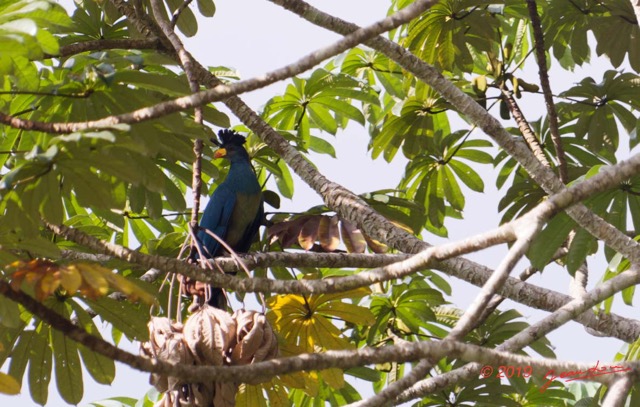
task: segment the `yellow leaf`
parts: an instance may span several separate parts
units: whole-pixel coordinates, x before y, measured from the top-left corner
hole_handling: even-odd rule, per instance
[[[311,295],[309,301],[313,307],[321,306],[320,305],[327,302],[340,300],[345,299],[358,299],[363,297],[371,293],[371,290],[367,287],[362,287],[356,289],[343,292],[315,295]]]
[[[333,302],[322,305],[317,311],[323,315],[336,317],[348,322],[358,325],[372,325],[375,321],[375,317],[371,311],[367,308],[352,304],[341,302]]]
[[[75,265],[70,265],[60,269],[60,276],[61,284],[64,289],[71,294],[75,293],[80,287],[82,283],[82,277],[79,272]]]
[[[121,292],[134,301],[139,299],[148,304],[151,304],[155,302],[155,297],[131,281],[120,275],[107,270],[108,274],[105,275],[113,289]]]
[[[319,372],[321,378],[333,388],[338,390],[344,386],[344,375],[342,370],[335,368],[327,369]]]
[[[266,401],[262,393],[262,388],[258,385],[252,385],[242,384],[239,388],[236,397],[236,405],[258,407],[267,407]]]
[[[36,294],[37,298],[41,301],[53,294],[60,284],[60,280],[53,275],[55,274],[45,274],[40,280],[36,289]]]
[[[311,320],[312,322],[309,326],[307,334],[309,338],[308,340],[311,346],[310,353],[315,345],[325,349],[351,349],[355,347],[354,345],[345,339],[340,337],[340,332],[337,327],[324,317],[318,315]]]
[[[78,263],[76,266],[80,272],[82,276],[83,280],[87,284],[100,295],[106,295],[109,290],[109,285],[107,280],[104,275],[102,268],[98,268],[88,264]]]
[[[19,382],[13,377],[4,373],[0,373],[0,393],[11,395],[16,395],[20,393],[21,386]]]

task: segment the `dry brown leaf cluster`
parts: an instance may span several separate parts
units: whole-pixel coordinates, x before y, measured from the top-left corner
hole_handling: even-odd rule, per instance
[[[277,357],[278,353],[277,337],[263,314],[254,311],[238,310],[232,315],[219,309],[206,305],[189,317],[184,326],[167,318],[153,318],[149,324],[150,340],[140,346],[142,354],[148,357],[183,365],[206,365],[223,366],[248,364]],[[155,406],[199,406],[220,407],[235,406],[235,398],[239,383],[223,382],[184,383],[174,377],[169,377],[151,374],[150,383],[165,395]]]
[[[277,223],[268,228],[268,232],[271,242],[280,241],[283,248],[298,246],[305,250],[324,252],[333,252],[339,249],[341,239],[349,253],[364,253],[368,246],[374,253],[383,253],[388,250],[386,246],[362,233],[360,229],[336,215],[331,216],[323,215],[304,215],[293,219]]]
[[[109,269],[98,264],[91,263],[60,264],[46,259],[34,259],[29,262],[17,261],[11,264],[8,269],[11,276],[11,287],[17,291],[24,288],[28,293],[32,290],[37,300],[42,301],[58,291],[68,295],[73,295],[77,293],[84,297],[94,299],[107,295],[111,291],[118,291],[125,295],[132,301],[141,300],[149,304],[155,302],[155,298],[131,281]]]

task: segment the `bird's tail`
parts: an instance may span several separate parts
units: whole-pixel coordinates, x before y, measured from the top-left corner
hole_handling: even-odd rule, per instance
[[[210,287],[210,296],[208,304],[216,308],[226,311],[227,307],[227,297],[225,292],[221,288],[215,287]]]

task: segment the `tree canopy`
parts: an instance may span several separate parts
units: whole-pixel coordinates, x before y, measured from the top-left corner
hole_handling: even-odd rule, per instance
[[[632,304],[640,277],[640,156],[635,154],[640,123],[640,3],[634,0],[389,0],[388,15],[362,28],[300,0],[269,0],[283,10],[341,36],[335,43],[299,56],[298,61],[252,78],[241,78],[231,66],[204,66],[182,41],[216,19],[215,0],[78,0],[70,13],[53,0],[0,0],[0,394],[28,393],[35,404],[46,405],[54,375],[57,393],[70,405],[83,401],[83,371],[101,385],[113,382],[118,361],[150,375],[154,389],[136,399],[115,395],[95,406],[174,405],[394,405],[408,402],[423,406],[640,406],[638,367],[640,321],[613,312]],[[262,229],[250,252],[193,263],[186,261],[202,208],[201,201],[224,180],[230,164],[214,158],[215,145],[210,142],[220,128],[231,128],[243,135],[267,206]],[[381,189],[357,195],[324,175],[313,154],[336,157],[335,141],[347,127],[368,135],[370,160],[407,162],[404,174]],[[584,326],[574,340],[590,335],[616,338],[627,343],[606,361],[580,362],[557,359],[548,335],[571,320]],[[451,220],[472,223],[464,211],[486,203],[480,194],[492,183],[500,195],[494,228],[461,240],[432,245],[432,238],[446,238]],[[182,276],[225,289],[233,300],[229,312],[198,305],[179,293]],[[293,213],[279,211],[282,199],[297,200],[293,173],[320,195],[324,203]],[[571,277],[571,289],[548,289],[525,280],[551,266]],[[243,94],[285,80],[287,87],[256,111],[242,100]],[[509,248],[494,270],[466,256],[495,245]],[[477,285],[476,297],[466,309],[457,306],[452,277]],[[528,322],[504,299],[547,312],[543,319]],[[595,56],[608,65],[602,77],[586,76]],[[139,356],[119,347],[123,337],[141,344]],[[560,72],[573,80],[553,88],[549,77]],[[589,266],[594,257],[609,265],[604,269]],[[539,278],[553,281],[553,272]]]

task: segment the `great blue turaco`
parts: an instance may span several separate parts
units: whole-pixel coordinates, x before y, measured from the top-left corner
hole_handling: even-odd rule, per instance
[[[230,162],[230,169],[225,179],[213,192],[202,216],[196,236],[200,250],[192,249],[190,257],[191,261],[197,261],[199,257],[199,251],[207,258],[229,255],[224,248],[208,231],[222,239],[236,252],[244,253],[248,251],[257,233],[264,214],[262,192],[248,154],[243,145],[247,139],[234,131],[225,129],[218,132],[219,142],[212,138],[211,141],[220,148],[214,152],[214,159],[227,158]],[[226,309],[226,298],[220,288],[211,287],[209,304],[221,309]]]

